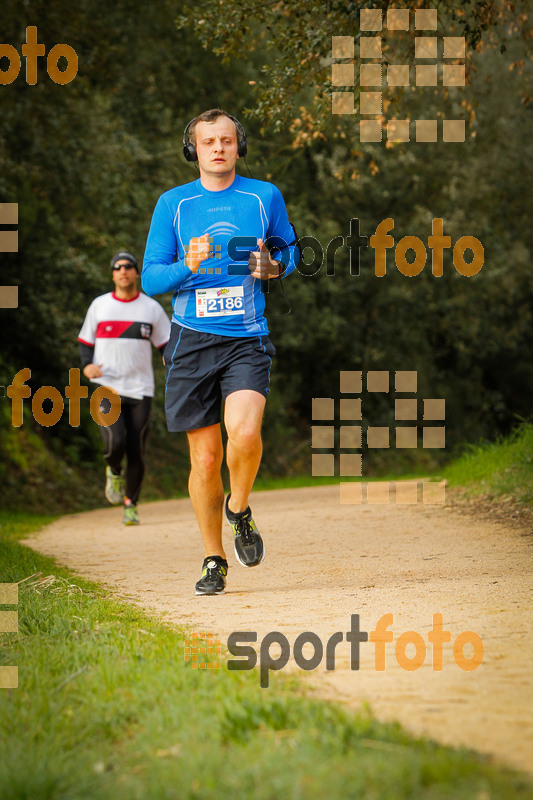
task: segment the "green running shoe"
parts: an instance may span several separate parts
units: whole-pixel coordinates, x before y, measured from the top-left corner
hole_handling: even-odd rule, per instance
[[[106,468],[106,475],[105,496],[109,503],[113,505],[118,505],[123,502],[124,492],[125,491],[124,480],[121,475],[116,475],[108,465]]]
[[[243,566],[250,567],[256,566],[262,562],[265,556],[265,550],[263,541],[251,515],[251,510],[249,506],[245,511],[238,514],[232,513],[229,509],[228,504],[230,495],[227,497],[225,506],[226,516],[234,535],[234,549],[236,558]]]
[[[133,504],[124,505],[123,522],[124,525],[138,525],[140,522],[138,513],[137,506]]]
[[[228,567],[227,561],[220,556],[217,555],[213,556],[209,556],[204,559],[201,578],[195,585],[195,595],[208,595],[221,594],[225,592],[226,578]]]

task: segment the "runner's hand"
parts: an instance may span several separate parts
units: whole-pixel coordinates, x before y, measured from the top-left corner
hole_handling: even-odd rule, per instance
[[[203,235],[203,236],[191,238],[185,261],[186,264],[193,273],[197,273],[202,262],[212,257],[212,238],[207,234]]]
[[[248,263],[253,278],[267,279],[279,277],[280,271],[280,264],[271,258],[270,254],[262,239],[258,239],[258,243],[259,251],[251,251]]]
[[[100,368],[104,365],[102,364],[97,365],[92,363],[85,366],[83,370],[84,376],[90,379],[102,377],[103,374]]]

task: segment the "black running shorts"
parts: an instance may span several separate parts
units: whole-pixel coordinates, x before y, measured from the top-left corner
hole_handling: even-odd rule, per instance
[[[269,393],[270,371],[273,356],[276,351],[268,336],[248,337],[230,337],[200,332],[185,328],[173,322],[171,328],[171,336],[164,352],[167,373],[165,397],[165,407],[168,431],[181,432],[209,426],[220,422],[222,400],[235,391],[246,389],[256,391],[266,397]]]

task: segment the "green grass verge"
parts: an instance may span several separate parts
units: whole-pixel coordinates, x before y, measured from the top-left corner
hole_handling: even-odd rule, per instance
[[[490,498],[508,496],[519,502],[533,506],[533,423],[525,422],[508,437],[492,443],[484,442],[468,448],[465,453],[442,471],[443,476],[447,478],[451,486],[466,487],[471,494],[483,494]]]
[[[445,477],[451,486],[465,488],[470,495],[484,495],[489,499],[505,496],[527,505],[533,505],[533,422],[524,422],[509,436],[493,442],[483,442],[468,446],[463,454],[446,466],[431,467],[425,471],[411,472],[405,471],[360,478],[346,478],[342,480],[365,481],[385,481],[412,480],[423,477],[428,477],[438,480]],[[334,484],[339,484],[339,478],[301,476],[275,479],[259,478],[254,485],[254,491]]]
[[[58,567],[51,561],[18,544],[19,538],[46,519],[3,514],[0,520],[0,582],[18,582],[37,572],[56,578],[46,583],[23,582],[19,590],[19,633],[1,634],[0,664],[19,665],[19,689],[0,690],[0,783],[2,800],[160,800],[165,798],[255,800],[353,798],[372,800],[506,798],[533,799],[533,787],[528,778],[494,766],[472,752],[444,748],[428,740],[411,738],[397,725],[378,723],[367,710],[357,714],[306,697],[300,680],[276,673],[269,689],[259,689],[257,672],[199,671],[184,662],[183,633],[164,626],[133,607],[111,598],[105,590]]]

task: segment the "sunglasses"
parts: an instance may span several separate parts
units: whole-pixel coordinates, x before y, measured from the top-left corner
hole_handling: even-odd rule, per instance
[[[118,271],[122,268],[128,269],[136,269],[134,265],[129,262],[128,263],[117,265],[112,266],[112,271]]]

